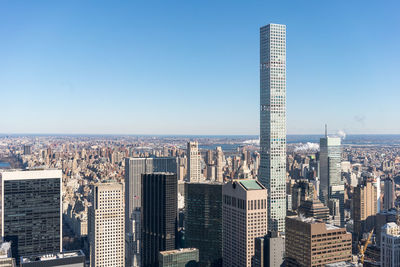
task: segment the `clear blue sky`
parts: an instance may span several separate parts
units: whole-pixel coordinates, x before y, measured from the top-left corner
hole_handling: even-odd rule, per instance
[[[287,125],[289,134],[323,134],[323,124],[328,123],[331,131],[343,130],[348,133],[400,133],[400,1],[195,1],[4,1],[0,2],[0,133],[189,134],[259,134],[259,27],[269,23],[287,24]]]

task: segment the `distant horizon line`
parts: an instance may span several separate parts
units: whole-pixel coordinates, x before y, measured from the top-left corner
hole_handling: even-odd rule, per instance
[[[113,134],[91,133],[0,133],[0,137],[7,136],[135,136],[139,137],[142,136],[148,137],[152,136],[167,137],[192,137],[196,136],[201,137],[211,137],[209,136],[218,137],[246,137],[244,136],[253,137],[259,137],[259,134]],[[385,135],[387,136],[400,135],[400,133],[353,133],[346,133],[346,136],[375,135]],[[324,133],[318,134],[312,133],[308,134],[300,133],[302,134],[292,133],[290,134],[285,134],[288,136],[324,136]],[[328,135],[337,135],[337,133],[328,133]]]

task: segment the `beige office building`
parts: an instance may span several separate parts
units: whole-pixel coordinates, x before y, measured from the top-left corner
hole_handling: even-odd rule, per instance
[[[225,164],[224,165],[223,157],[224,157],[222,149],[219,145],[217,148],[216,146],[216,165],[215,176],[215,180],[222,183],[224,181],[223,178],[223,168]]]
[[[267,232],[267,191],[263,185],[256,180],[250,179],[233,180],[227,183],[223,187],[223,260],[223,267],[251,267],[251,260],[255,250],[255,238],[265,236]]]
[[[299,266],[306,267],[322,267],[328,264],[346,261],[350,261],[352,254],[351,249],[352,241],[352,237],[350,233],[346,232],[346,229],[327,224],[322,221],[316,220],[313,218],[307,218],[295,216],[286,217],[285,246],[285,254],[286,266],[291,267]]]
[[[354,232],[358,237],[362,237],[362,233],[372,230],[375,224],[374,217],[377,212],[377,188],[374,186],[373,181],[368,181],[361,184],[354,188],[354,192],[352,200],[352,217],[354,221]]]
[[[92,191],[92,205],[89,210],[89,231],[90,253],[90,259],[91,267],[125,267],[125,262],[124,215],[124,186],[120,183],[112,182],[110,183],[100,183],[93,186]]]
[[[197,141],[195,142],[188,142],[187,147],[187,161],[188,165],[187,180],[190,182],[197,182],[203,179],[201,173],[201,156],[198,149],[198,143]]]
[[[380,253],[381,267],[400,267],[400,226],[393,222],[391,222],[384,225],[381,229],[381,249]]]

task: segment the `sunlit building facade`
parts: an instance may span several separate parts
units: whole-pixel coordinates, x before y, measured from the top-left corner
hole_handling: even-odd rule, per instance
[[[270,24],[260,28],[260,142],[261,156],[259,180],[268,190],[268,230],[275,231],[284,232],[285,228],[286,204],[286,25]]]

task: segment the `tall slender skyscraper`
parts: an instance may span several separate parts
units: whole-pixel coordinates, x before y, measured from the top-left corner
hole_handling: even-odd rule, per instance
[[[1,179],[1,221],[1,235],[4,241],[11,241],[12,256],[15,257],[18,265],[21,256],[30,256],[38,254],[56,253],[62,251],[62,203],[61,199],[62,187],[62,174],[61,170],[36,170],[34,171],[9,171],[0,173]]]
[[[124,215],[124,185],[113,181],[112,183],[103,183],[94,185],[92,191],[92,205],[89,210],[89,231],[90,253],[90,267],[99,267],[108,266],[125,267],[125,261]]]
[[[260,142],[261,156],[259,180],[268,190],[268,230],[283,232],[285,231],[286,201],[286,25],[270,24],[260,28]]]

